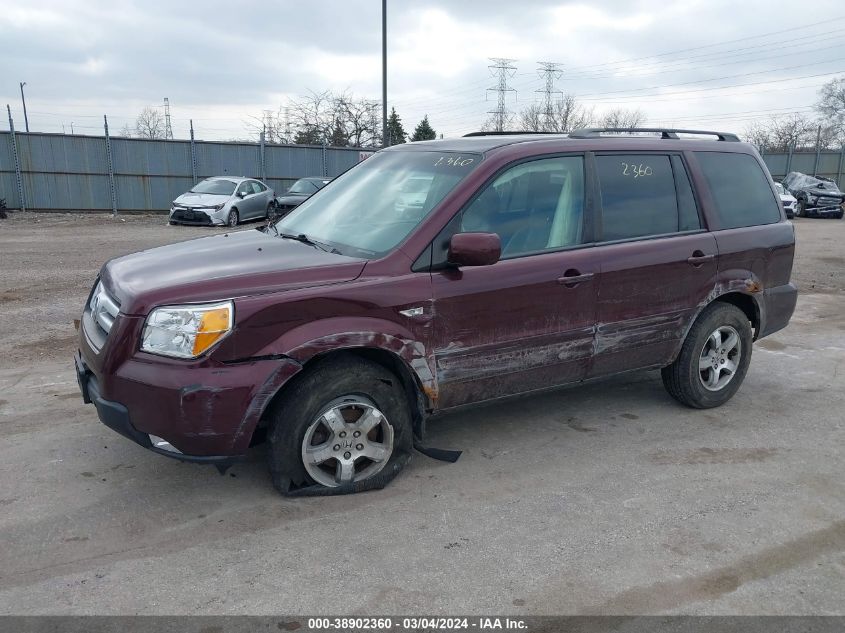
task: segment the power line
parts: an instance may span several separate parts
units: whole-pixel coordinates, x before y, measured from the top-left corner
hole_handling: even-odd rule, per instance
[[[490,61],[494,63],[488,67],[493,75],[499,80],[495,87],[488,88],[487,91],[495,91],[497,94],[497,109],[487,112],[493,115],[496,129],[499,133],[504,130],[509,120],[509,114],[506,108],[506,95],[510,92],[516,94],[516,90],[508,86],[508,78],[513,76],[517,68],[511,64],[518,60],[505,58],[490,58]]]

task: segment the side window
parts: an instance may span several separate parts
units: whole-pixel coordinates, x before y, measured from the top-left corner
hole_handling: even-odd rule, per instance
[[[244,193],[242,194],[248,195],[252,194],[252,190],[250,186],[249,181],[244,181],[237,187],[237,193],[239,194]]]
[[[602,216],[601,241],[610,241],[678,232],[680,226],[678,201],[670,158],[666,155],[605,155],[595,157],[600,185]]]
[[[260,183],[256,181],[252,181],[252,189],[254,193],[261,193],[266,190],[266,187],[265,187]]]
[[[748,154],[719,152],[696,152],[696,156],[700,164],[714,201],[720,228],[734,228],[774,223],[781,219],[780,201],[775,198],[767,176],[755,158]]]
[[[671,158],[675,181],[678,200],[679,220],[678,231],[688,231],[700,229],[701,225],[700,219],[689,177],[680,156],[674,155]]]
[[[502,259],[575,245],[583,243],[584,209],[584,162],[582,156],[541,159],[516,165],[498,176],[460,215],[459,232],[496,232],[502,240]]]

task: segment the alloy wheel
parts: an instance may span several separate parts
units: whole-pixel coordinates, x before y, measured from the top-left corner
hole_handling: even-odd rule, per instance
[[[701,351],[699,359],[699,378],[704,388],[710,391],[718,391],[724,388],[734,377],[739,366],[742,355],[742,346],[739,334],[733,326],[724,325],[719,327],[708,336]]]
[[[387,419],[371,400],[361,395],[348,395],[334,400],[327,405],[306,430],[302,443],[301,454],[304,466],[309,476],[318,483],[328,487],[334,487],[364,480],[379,473],[389,461],[393,451],[393,428]]]

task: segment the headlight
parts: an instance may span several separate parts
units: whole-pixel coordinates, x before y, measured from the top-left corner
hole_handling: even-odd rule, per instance
[[[233,303],[228,301],[211,305],[188,305],[163,307],[153,310],[146,320],[142,336],[141,347],[142,351],[179,358],[195,358],[199,356],[225,337],[232,329],[234,309]]]
[[[218,210],[218,211],[224,207],[226,203],[220,203],[222,204],[215,205],[212,207],[214,210]]]

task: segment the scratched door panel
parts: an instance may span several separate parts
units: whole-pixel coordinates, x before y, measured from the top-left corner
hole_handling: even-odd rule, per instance
[[[501,261],[491,266],[436,272],[433,276],[436,317],[434,353],[442,408],[446,408],[580,380],[584,378],[593,347],[593,332],[595,321],[595,280],[588,280],[570,287],[557,281],[569,270],[584,272],[596,271],[595,251],[590,247],[576,250],[541,254]]]
[[[702,232],[614,244],[596,246],[600,257],[597,306],[596,350],[589,376],[599,376],[641,367],[664,365],[670,362],[699,306],[707,299],[716,284],[717,258],[688,261],[693,254],[714,255],[717,251],[715,237],[710,233]]]

